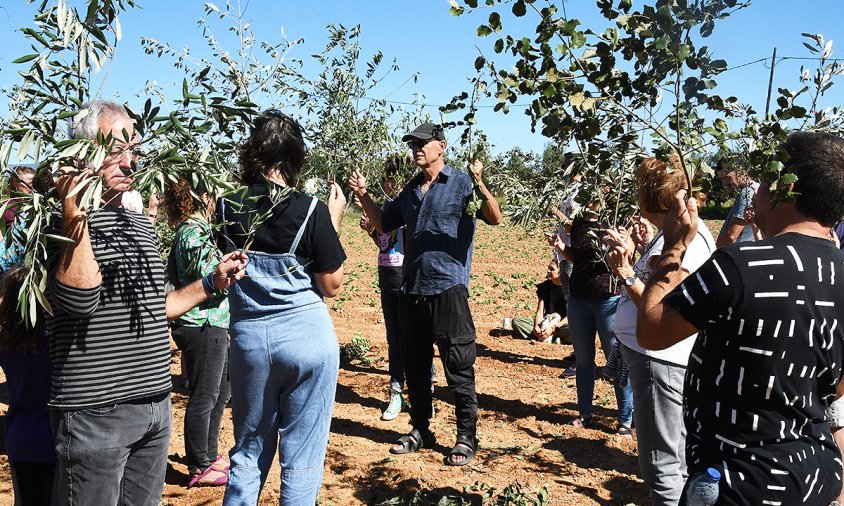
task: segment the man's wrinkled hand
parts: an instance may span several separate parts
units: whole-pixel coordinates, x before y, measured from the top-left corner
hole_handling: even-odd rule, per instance
[[[635,252],[635,244],[629,231],[621,226],[616,229],[608,229],[603,239],[605,243],[609,245],[612,249],[618,248],[620,252],[626,256],[629,261],[631,260]]]
[[[55,181],[57,193],[66,210],[77,210],[84,190],[79,186],[94,176],[93,170],[88,169],[81,160],[79,166],[75,167],[62,167]]]
[[[248,257],[243,251],[237,250],[224,255],[215,269],[213,273],[213,284],[215,289],[220,290],[226,289],[245,276]]]
[[[606,256],[607,264],[616,276],[621,276],[621,271],[626,268],[630,268],[630,258],[622,245],[615,245],[607,252]]]

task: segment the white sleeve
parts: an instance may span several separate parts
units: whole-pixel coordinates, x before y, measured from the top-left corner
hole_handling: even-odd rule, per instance
[[[709,230],[703,220],[698,219],[698,232],[695,238],[689,246],[683,258],[682,267],[690,273],[695,272],[711,255],[716,249],[715,242]]]

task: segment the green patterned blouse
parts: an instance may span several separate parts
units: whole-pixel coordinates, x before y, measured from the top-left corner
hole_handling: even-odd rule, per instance
[[[189,218],[177,226],[172,248],[176,249],[171,256],[175,261],[175,266],[178,277],[178,286],[183,286],[199,279],[213,271],[222,257],[213,240],[211,226],[206,221],[195,218]],[[229,325],[229,305],[226,291],[216,293],[212,298],[190,310],[179,319],[179,323],[185,326],[196,327],[207,325],[227,329]]]

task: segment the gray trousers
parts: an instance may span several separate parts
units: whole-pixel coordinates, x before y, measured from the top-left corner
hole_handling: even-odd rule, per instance
[[[686,433],[683,417],[683,390],[686,367],[652,359],[621,344],[622,356],[627,364],[632,385],[635,409],[634,416],[638,446],[640,472],[645,483],[648,487],[652,505],[678,505],[687,476],[685,459],[685,443]]]
[[[122,504],[136,506],[158,506],[161,502],[168,457],[168,450],[171,431],[171,405],[169,392],[151,397],[89,409],[70,411],[51,409],[51,417],[55,433],[59,467],[57,503],[62,506],[98,506]]]

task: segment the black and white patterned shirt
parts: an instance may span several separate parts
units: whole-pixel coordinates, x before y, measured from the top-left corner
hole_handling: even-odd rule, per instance
[[[91,211],[88,218],[91,243],[102,277],[102,285],[89,289],[77,289],[54,281],[62,244],[53,241],[48,252],[48,270],[51,282],[50,298],[55,312],[47,321],[53,370],[50,407],[72,410],[99,407],[170,392],[172,386],[169,367],[170,358],[169,341],[165,308],[164,266],[159,254],[159,241],[148,218],[140,213],[105,206],[96,212]],[[53,223],[61,223],[61,215],[54,213]]]
[[[668,296],[667,302],[701,331],[690,356],[685,384],[684,417],[687,430],[687,461],[690,475],[714,466],[722,471],[720,504],[761,504],[768,505],[827,504],[841,491],[841,455],[832,438],[824,411],[835,396],[844,361],[844,335],[839,317],[844,306],[844,254],[829,241],[790,232],[761,242],[733,244],[715,252],[712,257]]]

